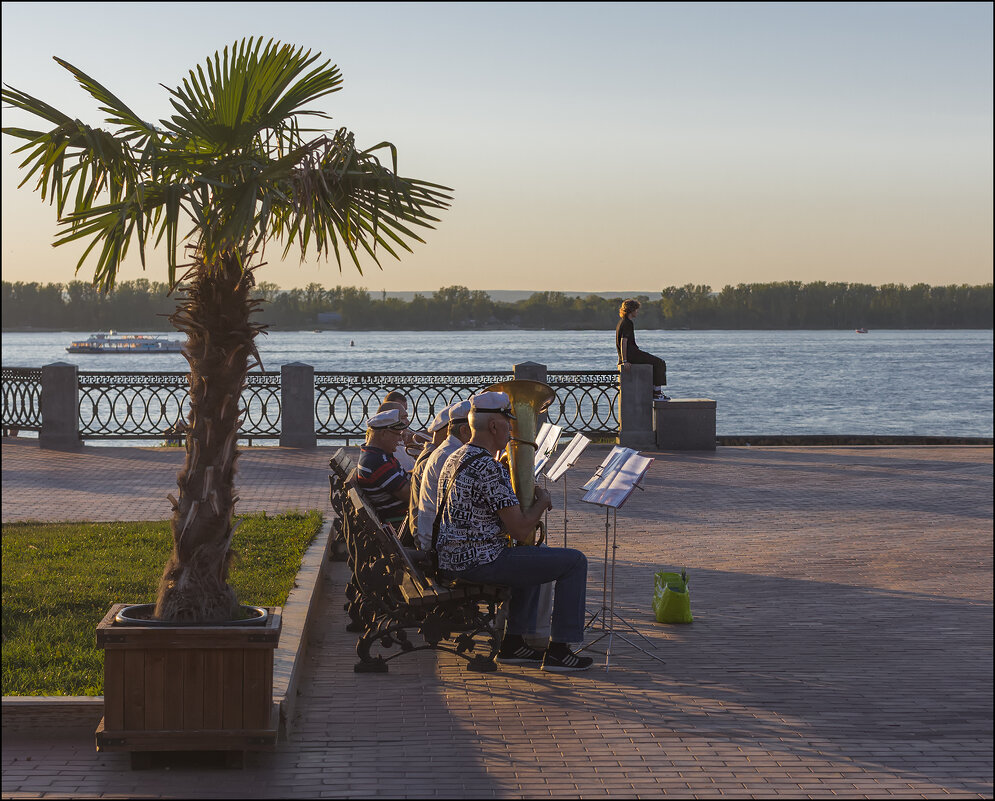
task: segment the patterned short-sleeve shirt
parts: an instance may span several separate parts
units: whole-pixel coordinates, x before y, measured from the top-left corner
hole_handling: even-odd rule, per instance
[[[440,475],[438,486],[438,504],[444,504],[436,547],[440,569],[458,572],[493,562],[511,542],[509,535],[502,530],[499,510],[520,504],[512,488],[507,468],[499,463],[484,449],[470,443],[461,447],[447,459]],[[471,459],[472,463],[453,478],[460,465]],[[452,488],[447,500],[443,495],[452,482]]]

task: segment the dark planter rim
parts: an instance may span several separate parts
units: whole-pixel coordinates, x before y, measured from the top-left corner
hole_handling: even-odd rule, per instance
[[[242,609],[255,614],[247,619],[212,622],[184,622],[162,621],[151,618],[151,612],[155,609],[155,604],[136,604],[123,607],[115,616],[114,625],[131,626],[174,627],[223,627],[237,626],[242,627],[263,626],[268,622],[269,612],[265,607],[242,605]],[[150,615],[142,618],[137,615]]]

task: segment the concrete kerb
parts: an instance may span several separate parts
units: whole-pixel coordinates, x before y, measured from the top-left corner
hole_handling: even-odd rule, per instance
[[[310,627],[314,621],[312,613],[320,591],[322,571],[326,568],[332,538],[332,519],[327,519],[304,556],[292,589],[282,609],[283,626],[279,645],[274,654],[273,705],[279,716],[281,738],[286,740],[293,717],[303,656]],[[103,715],[103,696],[4,696],[2,700],[2,727],[4,732],[22,732],[35,729],[95,729]]]
[[[274,706],[278,708],[281,734],[285,738],[289,732],[295,706],[303,656],[310,627],[314,622],[313,614],[321,589],[322,572],[329,563],[329,555],[332,539],[332,519],[326,519],[319,534],[303,557],[294,585],[283,608],[283,627],[279,645],[274,655]]]

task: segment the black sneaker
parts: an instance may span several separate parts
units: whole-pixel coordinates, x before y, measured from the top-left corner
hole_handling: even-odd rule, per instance
[[[538,665],[543,662],[545,652],[531,647],[522,641],[520,644],[509,647],[503,645],[496,657],[496,661],[505,664],[534,665]]]
[[[547,651],[541,666],[541,670],[553,672],[570,672],[583,671],[592,667],[594,660],[590,657],[585,657],[579,656],[568,649],[562,652],[554,653]]]

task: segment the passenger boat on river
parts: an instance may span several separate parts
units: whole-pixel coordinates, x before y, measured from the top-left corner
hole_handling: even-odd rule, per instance
[[[100,333],[91,335],[87,340],[75,340],[65,349],[70,353],[88,353],[111,354],[137,353],[141,354],[160,353],[181,353],[184,343],[179,340],[170,340],[164,335],[136,334],[117,334],[112,331],[106,334]]]

